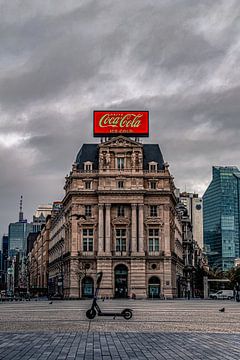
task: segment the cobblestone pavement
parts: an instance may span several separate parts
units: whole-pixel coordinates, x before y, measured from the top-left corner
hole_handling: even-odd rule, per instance
[[[197,300],[187,301],[160,301],[130,300],[122,301],[110,300],[99,303],[102,310],[120,310],[126,307],[132,308],[134,316],[131,320],[127,321],[121,318],[114,319],[98,317],[91,321],[86,320],[85,313],[90,305],[90,301],[56,301],[51,304],[47,301],[12,303],[0,303],[0,360],[10,360],[45,359],[49,360],[78,359],[107,359],[183,359],[240,360],[240,304],[232,301],[201,301]],[[218,311],[222,306],[226,307],[224,314]]]
[[[91,333],[87,332],[83,333],[32,333],[7,333],[1,334],[0,355],[0,360],[38,360],[55,360],[94,359],[99,360],[103,359],[107,360],[114,359],[137,359],[141,360],[146,359],[156,359],[173,360],[177,359],[192,360],[204,359],[219,360],[239,360],[240,356],[239,341],[240,343],[240,334],[226,334],[180,333],[141,333],[117,332],[109,333],[105,332]]]

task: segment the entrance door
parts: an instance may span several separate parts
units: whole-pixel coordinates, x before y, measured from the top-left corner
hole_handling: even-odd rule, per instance
[[[128,296],[128,269],[125,265],[121,264],[115,267],[115,297],[118,298],[127,298]]]
[[[158,277],[152,277],[149,279],[148,288],[148,294],[149,298],[159,298],[160,296],[160,281]]]
[[[85,277],[82,281],[82,297],[92,298],[93,297],[94,289],[93,279],[90,277]]]

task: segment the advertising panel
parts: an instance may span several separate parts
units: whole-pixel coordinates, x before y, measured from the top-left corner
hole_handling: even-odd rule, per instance
[[[149,136],[149,111],[94,111],[93,115],[93,119],[94,137],[108,137],[121,135],[135,137],[145,137]]]

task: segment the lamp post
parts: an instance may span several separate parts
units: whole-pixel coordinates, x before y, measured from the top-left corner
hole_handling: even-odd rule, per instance
[[[237,281],[236,286],[236,301],[239,302],[240,301],[239,294],[239,284]]]

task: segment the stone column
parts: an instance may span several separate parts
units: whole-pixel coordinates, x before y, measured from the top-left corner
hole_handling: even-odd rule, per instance
[[[111,204],[105,204],[106,210],[105,227],[105,241],[106,239],[105,247],[105,251],[109,256],[111,252],[111,215],[110,217]]]
[[[144,210],[144,206],[143,204],[139,204],[139,249],[139,253],[144,254]]]
[[[131,251],[132,253],[136,253],[137,251],[137,223],[136,206],[137,206],[136,204],[132,204],[132,217],[131,221],[132,225],[131,230]]]
[[[104,226],[103,209],[103,204],[99,204],[99,213],[98,236],[98,255],[102,255],[104,250],[103,242],[104,238]]]

